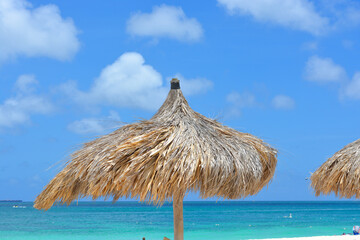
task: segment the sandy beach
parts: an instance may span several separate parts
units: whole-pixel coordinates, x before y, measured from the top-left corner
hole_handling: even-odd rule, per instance
[[[261,239],[264,240],[356,240],[360,239],[360,235],[341,235],[337,236],[322,236],[308,237],[284,238],[277,238]]]

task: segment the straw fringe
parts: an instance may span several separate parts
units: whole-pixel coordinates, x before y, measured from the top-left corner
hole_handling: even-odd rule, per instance
[[[317,195],[318,197],[321,193],[326,195],[334,192],[337,196],[346,198],[350,198],[354,196],[359,199],[360,195],[360,139],[345,146],[344,148],[337,152],[312,174],[311,179],[311,186],[314,188],[316,197]]]
[[[113,197],[114,201],[122,197],[136,197],[143,201],[151,201],[158,204],[171,199],[174,194],[184,194],[188,191],[199,191],[202,198],[206,198],[216,196],[231,199],[241,198],[255,194],[270,181],[274,174],[277,161],[276,157],[277,151],[256,137],[224,126],[218,122],[207,118],[192,110],[179,89],[172,89],[163,105],[159,110],[150,120],[138,122],[124,126],[114,132],[84,144],[83,148],[73,153],[67,166],[48,184],[44,190],[36,199],[34,207],[47,210],[57,201],[68,204],[79,197],[91,196],[95,199],[101,196],[106,197]]]

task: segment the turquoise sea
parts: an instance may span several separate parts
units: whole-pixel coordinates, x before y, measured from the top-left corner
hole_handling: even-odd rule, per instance
[[[207,202],[184,202],[184,221],[185,239],[192,240],[198,239],[215,240],[225,239],[229,240],[252,239],[325,235],[338,235],[351,232],[353,224],[360,225],[360,202],[332,202],[248,202],[244,201],[234,202]],[[73,204],[68,207],[64,206],[55,206],[46,212],[33,209],[31,201],[22,203],[0,203],[0,240],[80,240],[140,240],[143,236],[148,240],[162,239],[165,235],[173,240],[173,224],[172,205],[168,204],[158,207],[136,202],[118,202],[114,204],[110,202],[81,202]],[[14,204],[20,207],[13,208]]]

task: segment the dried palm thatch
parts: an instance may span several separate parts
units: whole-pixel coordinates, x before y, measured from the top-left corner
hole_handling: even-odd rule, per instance
[[[240,132],[224,126],[218,122],[205,117],[190,108],[180,89],[178,79],[172,79],[172,87],[165,102],[155,115],[149,120],[129,124],[107,135],[85,144],[82,148],[71,155],[71,160],[63,170],[48,184],[43,192],[37,197],[34,207],[40,209],[48,209],[57,201],[69,204],[79,197],[91,196],[94,200],[101,196],[108,197],[112,196],[115,201],[121,197],[137,197],[142,201],[151,201],[156,204],[160,204],[165,201],[173,198],[174,204],[181,205],[182,216],[182,200],[187,191],[199,191],[202,198],[217,196],[230,199],[242,198],[255,194],[270,181],[274,174],[277,161],[276,156],[277,152],[261,140],[249,134]]]
[[[317,169],[311,176],[311,185],[315,191],[315,195],[318,196],[322,193],[326,195],[332,192],[341,197],[350,198],[354,196],[359,199],[360,195],[360,139],[345,146],[344,148],[337,152]]]

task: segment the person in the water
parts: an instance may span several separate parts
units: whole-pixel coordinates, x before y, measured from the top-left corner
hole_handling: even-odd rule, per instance
[[[360,227],[356,225],[353,227],[353,234],[355,235],[359,235],[360,229]]]

